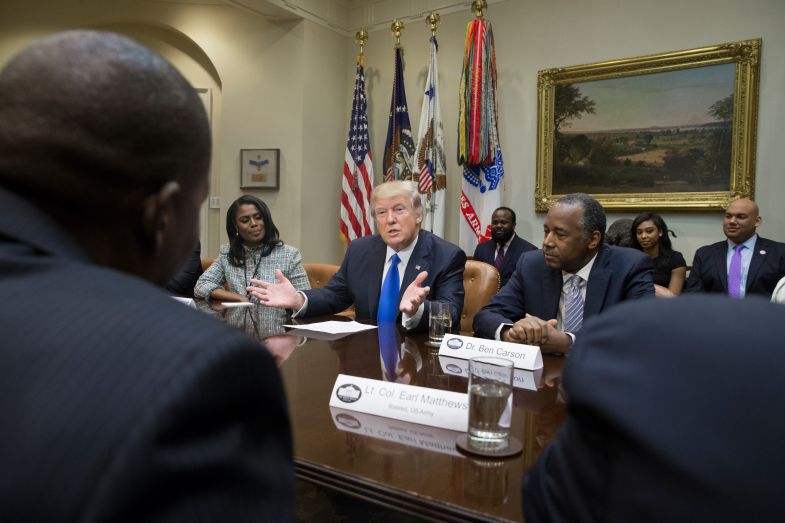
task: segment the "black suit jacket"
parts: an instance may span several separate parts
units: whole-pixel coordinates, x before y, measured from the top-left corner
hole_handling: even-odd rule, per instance
[[[209,317],[170,298],[162,289],[132,276],[93,264],[76,243],[46,216],[27,203],[0,189],[0,323],[0,464],[0,513],[4,521],[201,521],[215,519],[230,521],[287,521],[293,517],[294,489],[291,441],[287,411],[281,380],[272,358],[259,343]]]
[[[760,523],[785,521],[785,414],[785,351],[781,350],[785,333],[785,306],[769,303],[758,297],[734,301],[720,296],[698,295],[669,300],[644,300],[623,304],[589,321],[567,359],[563,383],[568,399],[567,420],[527,475],[524,488],[524,512],[527,523],[592,522],[665,522],[706,523],[746,521]]]
[[[500,324],[515,322],[524,317],[527,313],[545,320],[557,318],[559,302],[563,285],[562,271],[547,267],[542,250],[526,252],[519,260],[515,272],[510,280],[475,317],[473,325],[476,336],[493,339]],[[625,300],[641,298],[654,295],[652,276],[653,267],[650,258],[641,252],[633,249],[602,245],[593,264],[587,285],[584,309],[584,319],[600,313],[612,305]]]
[[[167,283],[165,287],[167,291],[175,295],[189,297],[193,298],[195,285],[202,272],[201,267],[201,253],[200,242],[197,245],[181,268]]]
[[[756,241],[747,275],[746,288],[746,295],[757,294],[770,297],[777,283],[785,274],[785,244],[766,239],[759,236]],[[726,240],[698,248],[694,257],[691,271],[687,280],[685,292],[697,292],[728,293],[727,272],[727,260],[728,244]]]
[[[354,304],[357,319],[376,319],[386,252],[386,245],[379,234],[353,240],[349,245],[339,270],[323,288],[305,290],[304,294],[308,297],[306,316],[311,316],[337,313]],[[427,271],[428,275],[422,286],[430,286],[430,291],[425,303],[425,310],[419,323],[414,330],[423,330],[428,328],[428,304],[430,300],[450,301],[453,305],[453,325],[459,325],[464,298],[463,275],[466,259],[464,252],[456,246],[424,230],[420,230],[417,243],[413,251],[400,286],[399,301],[408,286],[420,272]]]
[[[499,270],[501,283],[502,288],[508,282],[514,271],[520,256],[525,252],[537,250],[536,246],[521,238],[515,233],[504,257],[502,265]],[[478,244],[474,252],[473,259],[484,262],[495,266],[495,261],[498,245],[493,239],[485,242]]]

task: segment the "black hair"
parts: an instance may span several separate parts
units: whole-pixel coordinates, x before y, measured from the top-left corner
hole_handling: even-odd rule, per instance
[[[614,245],[624,247],[631,247],[631,225],[633,220],[628,218],[616,220],[607,228],[605,242],[609,245]]]
[[[600,234],[600,244],[604,243],[606,227],[606,217],[603,206],[595,199],[586,193],[570,193],[559,198],[556,203],[559,204],[573,205],[580,204],[584,209],[581,225],[584,232],[584,237],[589,238],[597,230]]]
[[[645,212],[640,214],[634,219],[630,228],[631,240],[631,247],[642,251],[643,249],[640,245],[637,238],[637,229],[641,223],[651,220],[662,234],[659,239],[659,246],[661,251],[666,252],[672,251],[672,245],[669,234],[675,234],[669,231],[666,224],[660,215],[649,212]]]
[[[176,180],[187,187],[206,177],[210,161],[210,133],[205,110],[195,91],[181,74],[160,56],[127,37],[112,33],[82,30],[57,33],[37,41],[11,60],[0,75],[0,184],[23,197],[37,201],[51,214],[91,224],[110,209],[116,215],[118,206],[125,211],[136,210],[140,202],[169,181]]]
[[[279,238],[279,232],[272,219],[271,213],[267,205],[260,199],[251,195],[243,195],[234,201],[228,209],[226,217],[226,230],[230,243],[230,250],[228,255],[228,259],[231,264],[235,266],[243,266],[245,261],[245,252],[243,246],[243,241],[237,230],[235,222],[238,209],[242,205],[254,205],[260,213],[265,226],[265,234],[262,240],[262,257],[268,256],[276,246],[283,245],[283,243]]]
[[[505,206],[501,206],[494,210],[494,213],[498,211],[506,211],[510,213],[512,217],[512,221],[513,225],[517,224],[517,219],[515,211],[510,208]]]

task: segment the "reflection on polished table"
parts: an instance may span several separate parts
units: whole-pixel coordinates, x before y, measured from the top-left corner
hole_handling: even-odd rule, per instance
[[[268,321],[262,307],[221,309],[220,305],[201,302],[199,307],[263,340],[279,362],[288,399],[293,433],[296,471],[298,478],[417,517],[441,521],[522,521],[521,488],[523,476],[564,420],[565,406],[559,388],[564,357],[545,355],[543,372],[529,375],[530,390],[515,388],[511,433],[523,443],[523,453],[508,459],[491,459],[463,454],[454,447],[457,432],[339,409],[331,409],[328,405],[336,377],[339,373],[381,380],[390,379],[414,385],[466,393],[467,377],[445,373],[436,350],[425,346],[427,334],[408,334],[399,328],[396,333],[397,362],[394,377],[385,372],[377,328],[333,340],[325,340],[288,334],[279,323]],[[308,323],[329,319],[348,321],[344,316],[291,321],[293,323]]]

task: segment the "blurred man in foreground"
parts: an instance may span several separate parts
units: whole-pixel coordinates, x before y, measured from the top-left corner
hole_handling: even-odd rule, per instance
[[[210,138],[205,112],[190,84],[161,57],[129,39],[111,33],[72,31],[40,39],[14,58],[0,74],[0,294],[6,298],[0,306],[0,426],[0,461],[4,471],[0,484],[0,512],[3,520],[46,521],[287,521],[293,516],[293,479],[291,439],[282,385],[272,357],[255,341],[171,299],[158,285],[164,284],[183,263],[197,242],[198,210],[207,193]]]
[[[783,307],[758,298],[738,302],[716,296],[700,295],[668,300],[643,300],[623,304],[589,321],[566,362],[563,384],[568,397],[568,419],[527,475],[524,486],[524,512],[527,523],[590,522],[614,523],[641,522],[710,523],[747,521],[761,523],[785,521],[785,415],[785,387],[782,380],[785,370]]]

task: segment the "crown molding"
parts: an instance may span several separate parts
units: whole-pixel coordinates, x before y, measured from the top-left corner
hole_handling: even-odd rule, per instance
[[[370,32],[389,29],[393,21],[397,19],[405,22],[422,21],[430,12],[437,12],[441,15],[462,11],[471,12],[471,0],[452,1],[446,0],[156,0],[160,2],[205,5],[227,5],[258,14],[272,21],[286,21],[300,19],[305,19],[351,38],[360,28]],[[489,6],[509,0],[487,0]]]

